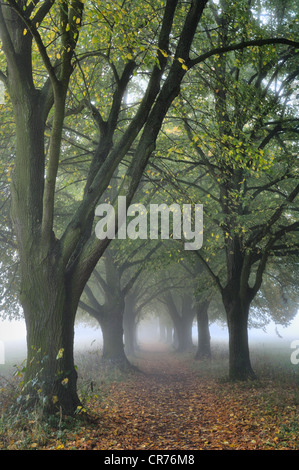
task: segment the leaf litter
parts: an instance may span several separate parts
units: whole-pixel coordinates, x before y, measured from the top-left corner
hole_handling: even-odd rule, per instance
[[[195,369],[190,366],[190,361],[176,354],[163,351],[159,353],[148,353],[142,355],[137,359],[139,372],[130,373],[121,381],[112,381],[104,396],[100,398],[100,391],[92,397],[88,404],[88,413],[94,418],[71,430],[60,439],[56,434],[41,445],[34,443],[30,447],[58,450],[76,449],[81,450],[267,450],[294,450],[299,448],[298,405],[293,401],[294,390],[285,387],[283,391],[283,400],[277,399],[279,393],[281,397],[281,384],[265,380],[257,386],[254,382],[244,384],[227,382],[200,373],[200,365]],[[12,442],[11,448],[15,447]]]

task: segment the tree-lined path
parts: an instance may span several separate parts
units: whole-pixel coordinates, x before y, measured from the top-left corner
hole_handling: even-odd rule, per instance
[[[280,362],[281,376],[271,361],[264,370],[252,361],[248,329],[264,329],[270,322],[286,327],[298,313],[299,197],[298,163],[299,111],[299,39],[298,34],[299,4],[293,0],[155,0],[144,2],[136,0],[2,0],[0,7],[0,149],[0,319],[23,318],[26,326],[27,362],[3,388],[0,374],[0,449],[190,449],[298,449],[299,379],[296,361]],[[75,360],[75,328],[81,321],[100,325],[103,341],[102,352],[83,369]],[[139,350],[137,331],[142,323],[154,320],[159,327],[159,341],[172,341],[173,350]],[[216,322],[227,327],[228,351],[218,364],[217,380],[209,326]],[[119,377],[110,368],[106,382],[101,376],[108,363],[123,368]],[[189,354],[196,319],[198,351]]]
[[[89,405],[96,417],[96,422],[83,428],[78,434],[69,437],[68,443],[56,440],[47,448],[110,450],[195,450],[238,449],[242,450],[269,449],[298,449],[298,434],[292,431],[292,424],[296,419],[296,407],[293,403],[292,390],[285,388],[284,402],[278,405],[274,399],[282,393],[278,386],[266,380],[257,385],[252,382],[243,385],[230,383],[201,374],[198,363],[191,365],[185,358],[166,349],[158,351],[144,351],[138,361],[140,372],[129,375],[122,383],[116,382],[112,383],[106,398],[99,404],[99,398],[93,399]]]

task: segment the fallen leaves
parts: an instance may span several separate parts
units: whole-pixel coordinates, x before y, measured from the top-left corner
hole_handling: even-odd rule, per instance
[[[273,401],[281,385],[266,381],[259,386],[224,383],[196,373],[178,356],[165,353],[159,356],[144,356],[139,362],[140,373],[130,374],[124,381],[111,383],[107,395],[101,401],[96,393],[88,405],[88,411],[95,417],[95,421],[78,426],[64,434],[62,438],[57,438],[57,433],[43,445],[31,444],[31,448],[43,448],[57,450],[79,449],[84,450],[243,450],[271,449],[290,450],[299,449],[298,429],[298,411],[292,400],[292,391],[285,388],[284,402]]]
[[[267,390],[251,387],[243,388],[227,383],[222,384],[216,381],[195,375],[174,355],[164,355],[160,362],[144,360],[139,363],[143,373],[131,375],[123,383],[112,386],[106,401],[98,409],[96,402],[92,404],[93,411],[101,416],[98,425],[89,432],[87,440],[86,434],[64,448],[115,450],[201,450],[232,449],[236,450],[277,449],[298,449],[298,433],[294,431],[287,436],[282,427],[287,423],[294,423],[296,418],[296,407],[292,406],[281,409],[270,408],[264,397]]]

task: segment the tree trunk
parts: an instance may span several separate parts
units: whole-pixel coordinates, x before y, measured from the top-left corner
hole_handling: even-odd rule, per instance
[[[131,366],[126,356],[124,346],[123,312],[122,308],[117,310],[114,310],[107,313],[101,321],[101,326],[103,337],[103,360],[112,365],[115,365],[121,368],[127,368]]]
[[[22,303],[24,310],[27,332],[27,364],[24,381],[24,396],[29,397],[32,404],[40,403],[46,412],[52,413],[56,409],[60,409],[66,414],[73,414],[80,405],[80,401],[77,394],[77,374],[75,369],[73,353],[74,324],[76,309],[72,308],[63,277],[54,265],[49,262],[41,265],[40,269],[36,266],[31,270],[31,275],[22,280]]]
[[[194,316],[194,312],[192,309],[192,299],[188,295],[184,296],[180,299],[174,299],[172,295],[168,294],[166,297],[166,304],[170,318],[172,319],[174,327],[174,341],[173,341],[175,349],[179,352],[187,351],[192,349],[193,345],[192,338],[192,324]]]
[[[167,345],[172,345],[173,343],[173,322],[168,318],[166,319],[164,315],[163,316],[159,316],[159,341]]]
[[[205,301],[198,304],[197,309],[197,316],[198,338],[198,342],[197,351],[195,357],[197,359],[210,358],[211,356],[210,335],[209,326],[208,309],[209,305],[209,301]]]
[[[248,321],[250,301],[248,298],[242,302],[238,293],[233,291],[229,293],[225,291],[223,294],[223,300],[226,311],[228,324],[229,338],[229,376],[231,380],[245,380],[255,378],[255,374],[252,368],[250,358],[248,338]]]
[[[129,305],[125,307],[124,318],[124,326],[125,348],[125,353],[129,356],[134,356],[137,347],[138,347],[136,335],[137,333],[136,316],[134,310],[134,303],[129,301]],[[127,299],[126,302],[127,304]]]
[[[174,319],[175,328],[176,332],[176,339],[177,341],[176,348],[178,352],[184,352],[192,349],[193,345],[192,338],[192,323],[193,317],[186,316]]]
[[[162,318],[160,316],[159,318],[159,341],[166,344],[167,340],[166,325]]]
[[[74,365],[73,352],[74,321],[77,305],[68,287],[64,266],[61,260],[59,241],[55,241],[53,233],[47,241],[43,241],[41,232],[44,182],[44,142],[43,137],[44,125],[41,118],[42,112],[38,92],[26,92],[20,98],[19,94],[13,96],[17,134],[17,155],[12,186],[12,218],[16,235],[20,260],[21,283],[20,288],[20,301],[24,311],[27,333],[27,365],[25,375],[25,394],[30,397],[29,403],[41,402],[45,410],[50,412],[58,406],[65,414],[73,414],[80,404],[76,391],[77,376]]]
[[[173,326],[169,324],[167,324],[166,327],[166,344],[171,345],[173,345],[174,339]]]

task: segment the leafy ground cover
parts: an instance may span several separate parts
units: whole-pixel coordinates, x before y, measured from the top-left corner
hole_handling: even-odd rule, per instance
[[[96,374],[97,380],[90,380],[98,366],[97,361],[91,360],[91,369],[85,368],[85,376],[81,377],[80,388],[82,397],[89,415],[89,419],[71,419],[59,416],[46,420],[41,419],[40,409],[28,416],[20,411],[17,416],[3,410],[0,432],[0,449],[16,449],[141,450],[226,450],[294,450],[299,448],[299,423],[298,370],[282,374],[268,369],[259,380],[243,383],[229,383],[215,368],[215,362],[202,362],[194,361],[191,355],[179,355],[163,348],[159,351],[142,351],[135,361],[139,371],[127,374],[111,370]],[[2,408],[12,393],[8,385],[1,387]]]

